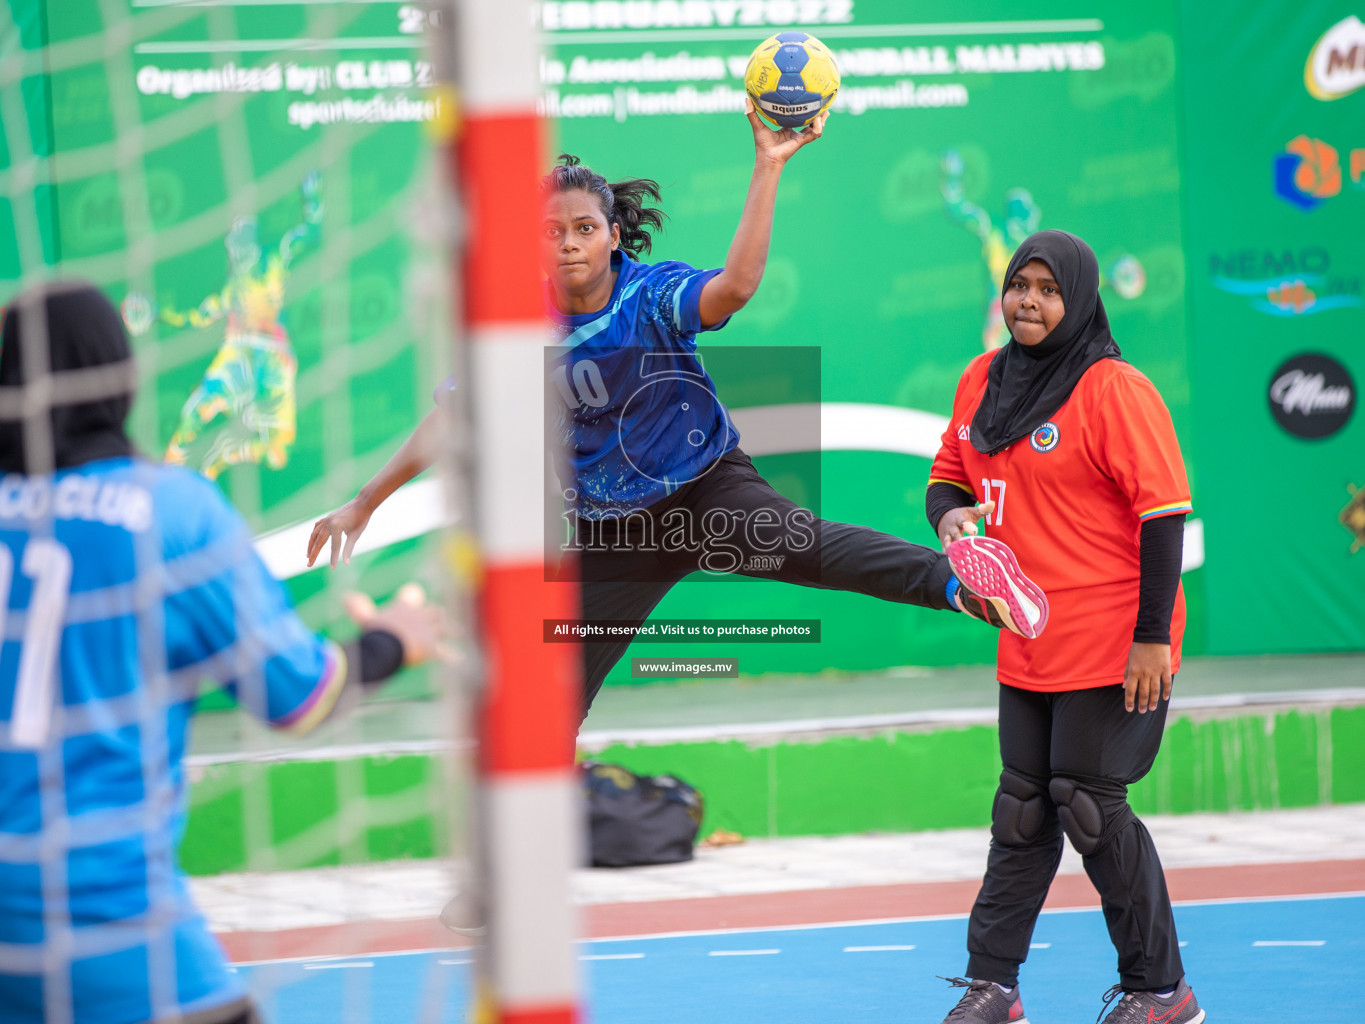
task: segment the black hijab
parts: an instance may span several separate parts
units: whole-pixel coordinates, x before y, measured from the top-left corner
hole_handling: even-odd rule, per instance
[[[66,283],[48,286],[17,297],[5,312],[0,340],[0,472],[35,473],[75,466],[99,459],[130,455],[135,451],[124,429],[133,399],[135,372],[130,345],[119,315],[107,298],[91,284]],[[24,362],[24,322],[31,316],[47,332],[49,369],[53,374],[103,366],[112,367],[109,376],[66,378],[69,385],[82,387],[90,398],[61,401],[62,377],[56,379],[57,398],[48,410],[54,465],[27,466],[24,417],[19,405],[20,389],[27,383]],[[45,318],[39,315],[39,302],[45,310]]]
[[[1095,254],[1082,239],[1061,230],[1044,230],[1028,236],[1015,252],[1004,277],[1005,290],[1013,276],[1028,262],[1037,258],[1049,266],[1061,292],[1066,312],[1056,327],[1037,345],[1025,347],[1012,338],[991,360],[986,391],[971,423],[970,440],[976,451],[992,456],[1042,426],[1067,399],[1085,371],[1099,360],[1120,357],[1099,292],[1099,266]]]

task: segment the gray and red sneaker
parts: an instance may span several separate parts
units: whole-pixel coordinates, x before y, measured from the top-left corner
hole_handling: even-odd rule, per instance
[[[1011,994],[1007,995],[994,982],[959,978],[943,978],[954,987],[962,987],[968,990],[944,1020],[943,1024],[1029,1024],[1023,1010],[1018,985],[1015,986]]]
[[[946,549],[954,574],[961,585],[959,592],[964,609],[970,614],[1000,628],[1004,628],[1031,640],[1041,634],[1048,620],[1048,601],[1043,591],[1022,572],[1012,551],[1003,542],[984,536],[967,536],[949,544]]]
[[[1118,1001],[1104,1018],[1104,1024],[1201,1024],[1205,1019],[1205,1012],[1200,1008],[1190,987],[1182,977],[1171,995],[1164,998],[1151,991],[1125,991],[1117,984],[1104,995],[1105,1008],[1118,996]]]

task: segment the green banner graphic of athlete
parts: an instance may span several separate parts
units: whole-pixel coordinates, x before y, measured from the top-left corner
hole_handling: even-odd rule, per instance
[[[157,307],[144,295],[131,292],[122,303],[122,315],[131,333],[142,334],[158,319],[174,327],[205,328],[225,319],[225,339],[201,381],[186,402],[164,458],[170,463],[195,465],[211,480],[232,464],[264,464],[276,470],[285,466],[296,434],[296,397],[297,361],[281,318],[290,266],[300,254],[317,243],[323,210],[317,173],[308,176],[302,184],[303,220],[269,250],[261,248],[256,217],[236,218],[225,240],[229,263],[229,278],[224,288],[188,311]]]
[[[1004,225],[997,225],[983,208],[967,200],[964,187],[964,165],[960,154],[954,149],[944,153],[940,161],[940,189],[948,215],[980,240],[982,255],[987,273],[986,287],[987,307],[982,336],[984,350],[990,351],[1000,348],[1009,340],[1010,335],[1004,321],[1002,308],[1003,276],[1015,251],[1024,239],[1039,229],[1042,215],[1030,192],[1023,188],[1013,188],[1005,193]],[[1136,257],[1125,253],[1102,271],[1102,284],[1111,287],[1123,299],[1135,299],[1145,291],[1146,277],[1144,269]]]

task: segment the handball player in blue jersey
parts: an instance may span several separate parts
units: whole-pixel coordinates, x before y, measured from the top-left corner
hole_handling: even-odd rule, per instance
[[[411,591],[382,610],[352,594],[347,607],[364,632],[345,647],[312,635],[292,612],[286,593],[255,554],[247,526],[211,483],[191,471],[138,458],[124,431],[135,374],[119,314],[93,286],[68,285],[27,293],[6,311],[0,336],[0,1022],[7,1024],[249,1024],[257,1016],[191,897],[175,855],[185,816],[185,753],[195,700],[205,683],[226,686],[247,710],[273,726],[300,733],[311,728],[360,691],[434,651],[440,619]]]
[[[975,536],[957,541],[945,553],[859,526],[820,520],[773,489],[755,470],[696,350],[698,333],[722,328],[756,294],[766,265],[778,184],[785,165],[801,148],[821,138],[827,114],[802,132],[769,129],[749,104],[756,161],[745,205],[722,269],[699,270],[677,261],[642,263],[663,220],[657,183],[643,178],[612,183],[568,155],[543,180],[540,254],[548,313],[561,338],[549,361],[550,395],[566,452],[558,471],[574,532],[585,619],[642,623],[674,584],[696,571],[733,572],[940,609],[957,609],[1030,638],[1046,623],[1046,597],[1023,575],[1005,546]],[[334,565],[343,534],[345,558],[376,503],[424,464],[413,451],[431,430],[430,417],[357,499],[317,523],[307,552],[313,560],[330,539]],[[630,644],[623,639],[585,643],[585,715],[608,672]],[[717,541],[723,541],[733,558],[716,559]],[[979,519],[994,509],[989,502],[975,512]]]

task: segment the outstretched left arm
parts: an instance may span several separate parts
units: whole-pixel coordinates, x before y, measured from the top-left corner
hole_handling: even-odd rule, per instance
[[[750,100],[746,100],[746,111],[754,134],[756,153],[756,162],[744,208],[722,272],[709,280],[702,289],[699,299],[701,322],[704,328],[713,327],[742,308],[752,297],[760,284],[768,255],[777,187],[784,165],[798,150],[821,136],[829,113],[820,114],[803,133],[791,129],[771,130],[763,123]]]

